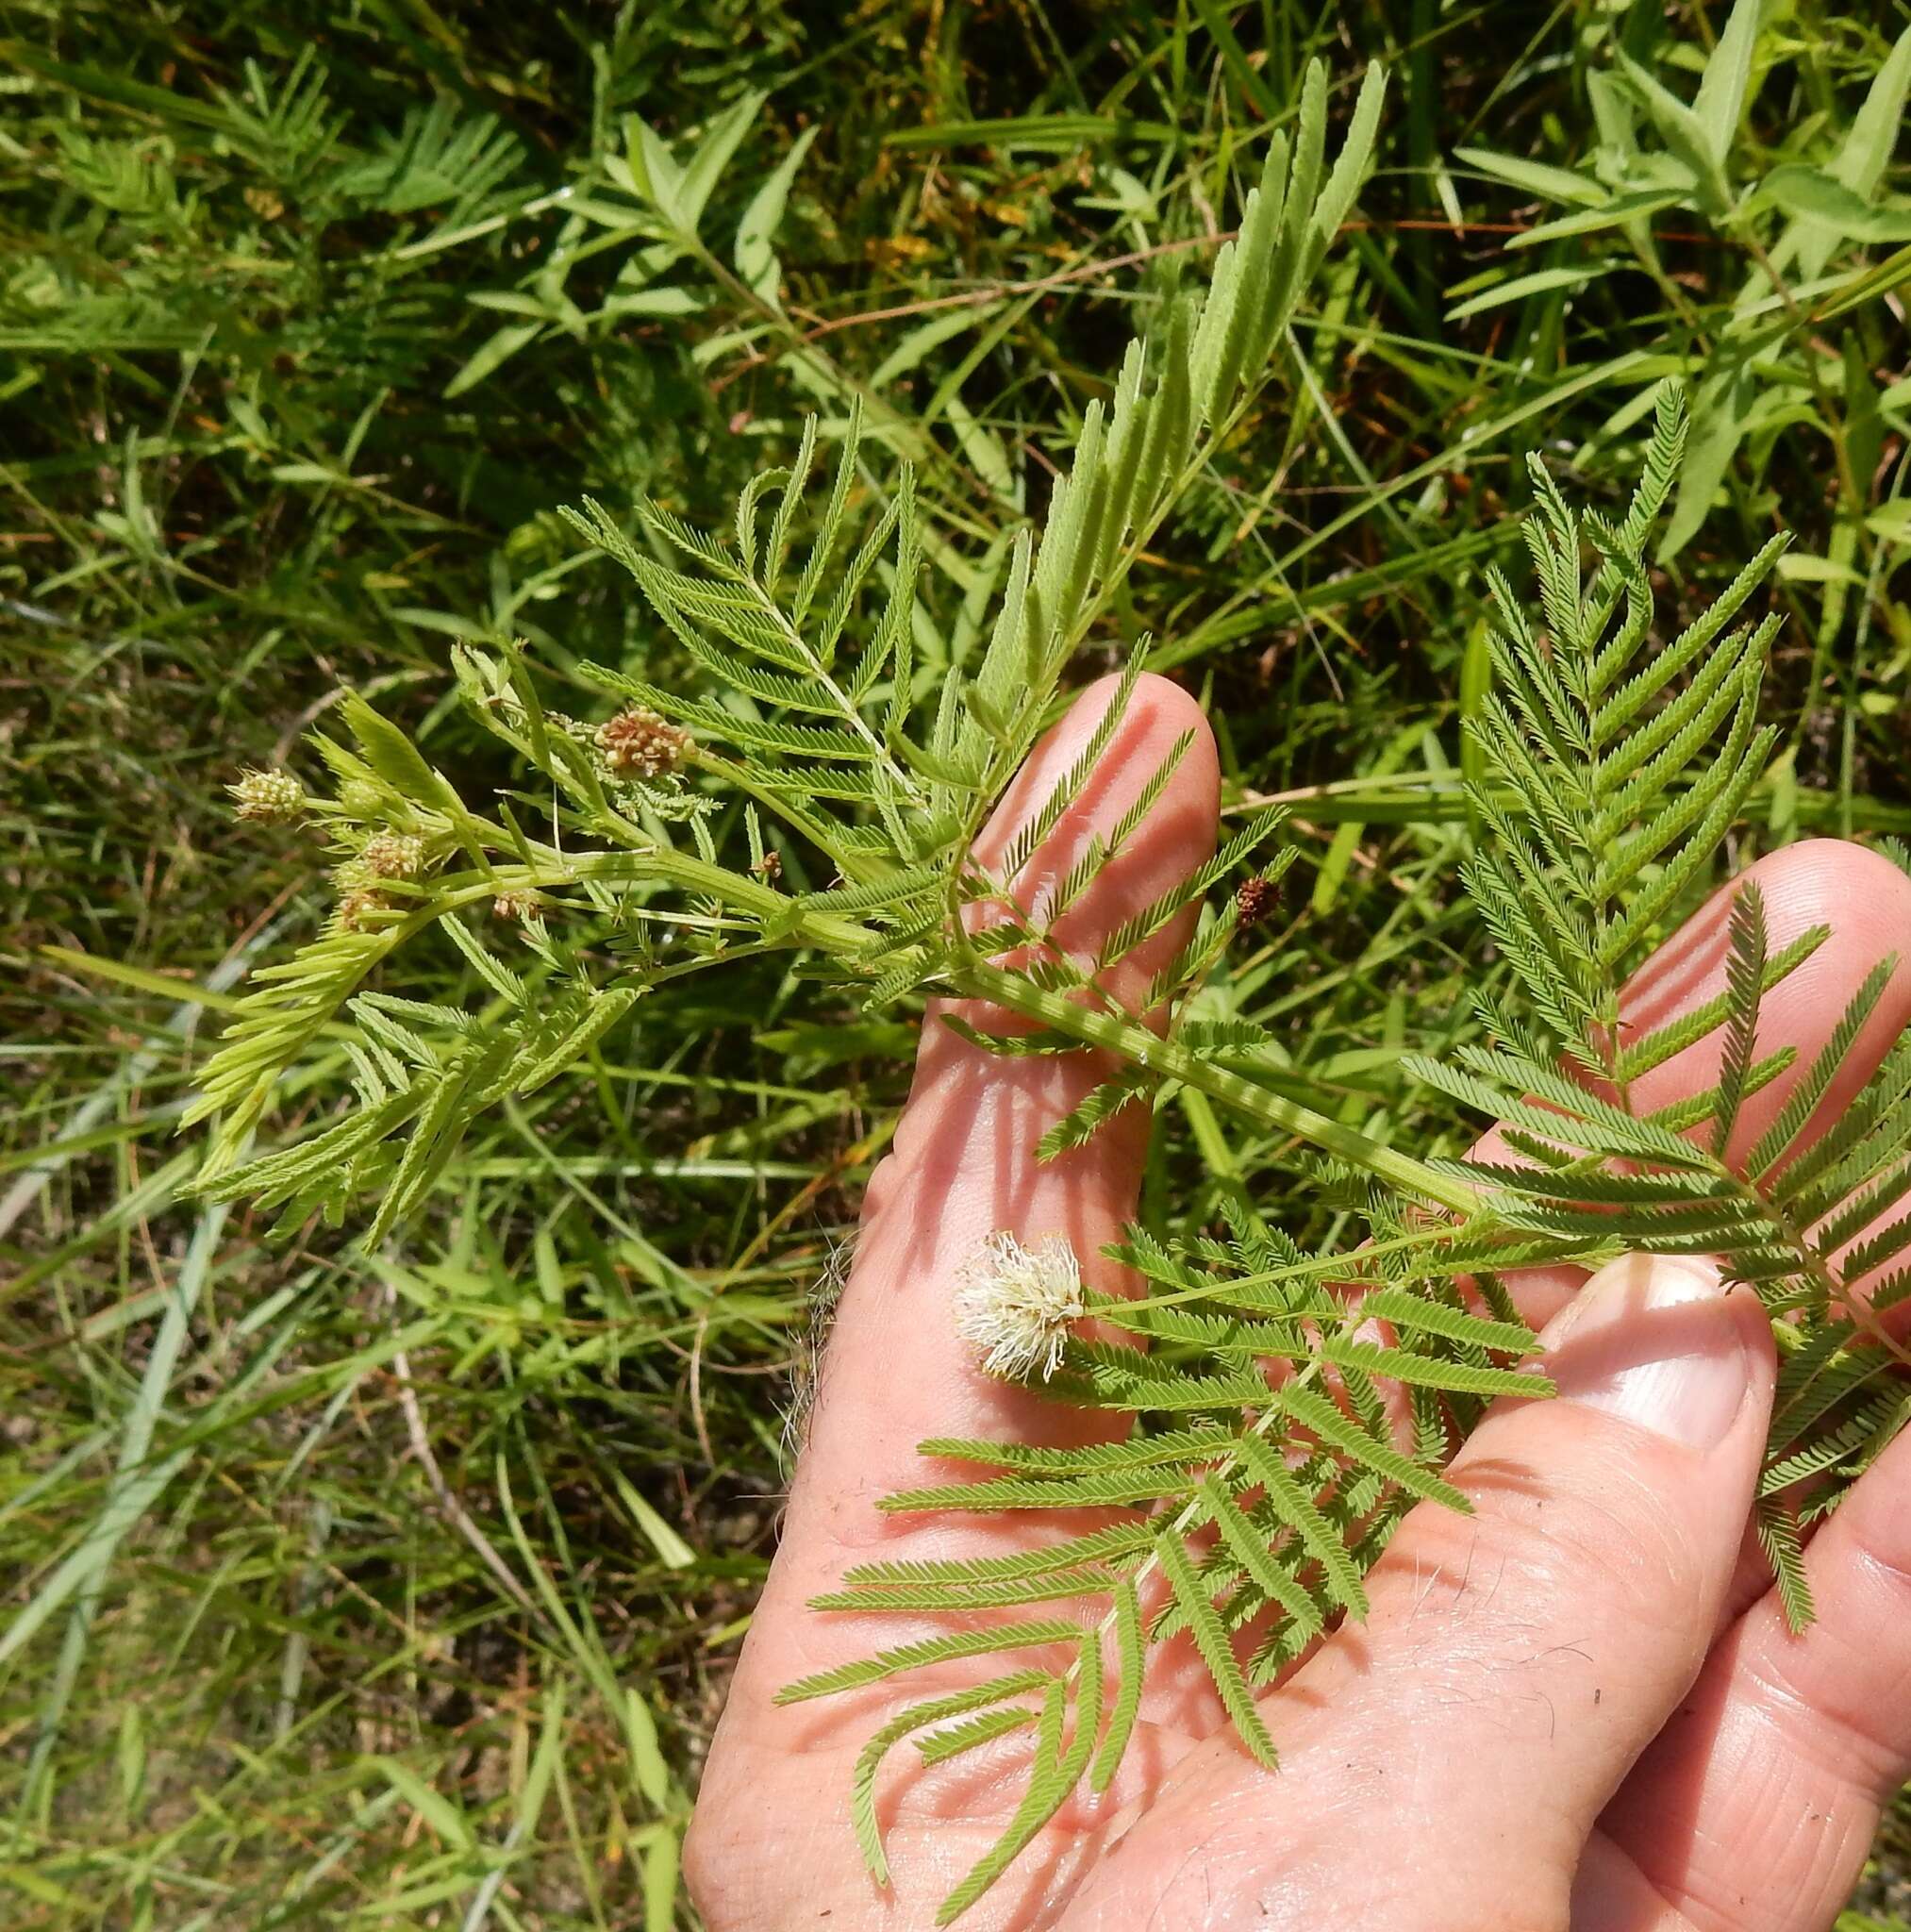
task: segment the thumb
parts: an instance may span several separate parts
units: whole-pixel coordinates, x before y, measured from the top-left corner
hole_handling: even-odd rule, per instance
[[[1723,1607],[1753,1496],[1770,1404],[1775,1362],[1766,1317],[1750,1291],[1728,1291],[1707,1260],[1633,1256],[1604,1268],[1541,1334],[1542,1365],[1556,1384],[1554,1400],[1503,1402],[1475,1431],[1450,1474],[1475,1506],[1471,1516],[1425,1506],[1407,1518],[1370,1582],[1372,1616],[1295,1683],[1298,1695],[1329,1699],[1380,1754],[1404,1751],[1416,1773],[1415,1809],[1437,1844],[1515,1840],[1500,1879],[1527,1897],[1565,1898],[1583,1846],[1603,1807],[1696,1679]],[[1496,1923],[1504,1899],[1479,1897],[1465,1924]]]
[[[1542,1334],[1543,1363],[1558,1389],[1554,1400],[1502,1402],[1476,1430],[1449,1473],[1474,1506],[1470,1516],[1432,1503],[1410,1513],[1369,1578],[1370,1619],[1339,1633],[1262,1706],[1282,1755],[1281,1776],[1244,1775],[1239,1752],[1224,1738],[1184,1761],[1163,1801],[1124,1838],[1067,1925],[1306,1924],[1304,1901],[1357,1901],[1342,1923],[1444,1928],[1566,1926],[1571,1875],[1600,1811],[1697,1676],[1726,1594],[1754,1489],[1775,1369],[1766,1319],[1749,1292],[1728,1292],[1705,1261],[1631,1257],[1600,1271]],[[1227,1911],[1204,1903],[1217,1871],[1230,1873]],[[1128,1917],[1139,1894],[1154,1910]]]

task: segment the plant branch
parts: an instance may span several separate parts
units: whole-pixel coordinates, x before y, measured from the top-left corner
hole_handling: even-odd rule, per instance
[[[1292,1136],[1376,1175],[1410,1196],[1464,1216],[1478,1215],[1485,1204],[1476,1190],[1342,1124],[1205,1059],[1172,1040],[1164,1040],[1138,1021],[1084,1006],[1064,994],[1041,990],[1018,974],[978,960],[959,966],[950,977],[957,993],[992,1002],[1088,1044],[1111,1051],[1127,1061],[1182,1082],[1271,1129]]]

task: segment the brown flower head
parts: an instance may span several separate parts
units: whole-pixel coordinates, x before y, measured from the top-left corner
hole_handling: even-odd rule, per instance
[[[1244,881],[1237,891],[1236,901],[1238,925],[1242,928],[1253,926],[1269,916],[1280,903],[1280,887],[1276,881],[1261,876],[1255,876]]]
[[[372,890],[359,888],[348,891],[341,897],[338,908],[339,925],[346,932],[356,932],[362,930],[370,914],[382,908],[385,903],[379,893]]]
[[[655,778],[668,774],[677,769],[692,741],[690,734],[641,706],[632,706],[600,726],[594,735],[595,743],[612,775],[622,778]]]

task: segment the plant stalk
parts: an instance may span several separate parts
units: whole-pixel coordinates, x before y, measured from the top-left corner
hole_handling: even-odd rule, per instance
[[[1404,1193],[1465,1217],[1480,1213],[1485,1203],[1470,1186],[1303,1105],[1273,1092],[1157,1035],[1136,1020],[1087,1006],[1062,992],[1044,991],[1007,970],[979,961],[961,967],[951,978],[957,993],[987,1000],[1064,1034],[1187,1085],[1268,1128],[1298,1138],[1391,1184]]]

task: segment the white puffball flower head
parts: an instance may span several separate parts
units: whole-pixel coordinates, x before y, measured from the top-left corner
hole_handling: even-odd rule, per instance
[[[999,1230],[989,1235],[960,1274],[956,1297],[957,1333],[979,1352],[986,1372],[1013,1381],[1049,1380],[1061,1363],[1070,1324],[1087,1313],[1079,1260],[1065,1236],[1048,1233],[1026,1246],[1012,1232]]]

